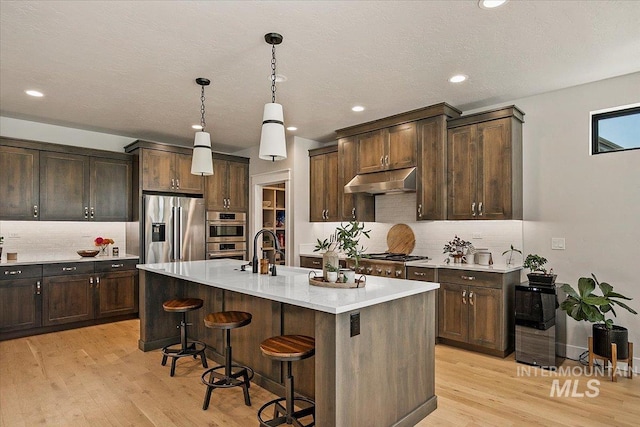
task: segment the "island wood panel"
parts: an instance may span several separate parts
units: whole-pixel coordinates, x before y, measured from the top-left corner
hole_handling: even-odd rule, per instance
[[[287,304],[282,304],[282,316],[283,320],[282,331],[282,335],[303,335],[315,337],[315,311],[308,309]],[[294,378],[294,387],[296,391],[307,397],[313,399],[315,395],[315,356],[301,361],[296,361],[292,363],[292,371]],[[283,376],[282,381],[284,385],[284,376],[286,376],[286,365],[282,363],[282,368]]]
[[[181,315],[177,313],[169,313],[165,312],[162,305],[164,301],[185,296],[184,291],[184,281],[166,276],[140,271],[139,278],[140,324],[140,339],[137,347],[144,351],[153,350],[180,341],[179,330],[175,328],[180,322]]]
[[[224,363],[224,354],[225,346],[223,333],[218,329],[207,328],[204,323],[204,318],[210,313],[212,313],[224,311],[224,291],[221,289],[190,282],[186,282],[188,287],[188,296],[203,299],[203,307],[191,316],[193,326],[189,326],[189,338],[197,337],[197,339],[206,343],[209,349],[206,356],[220,364]]]
[[[434,337],[435,333],[435,291],[420,294],[360,309],[361,334],[350,338],[350,313],[335,315],[322,312],[316,312],[316,401],[323,405],[316,405],[316,425],[342,427],[373,426],[412,426],[436,408],[434,365],[435,351]],[[406,314],[411,312],[411,324],[406,323]]]

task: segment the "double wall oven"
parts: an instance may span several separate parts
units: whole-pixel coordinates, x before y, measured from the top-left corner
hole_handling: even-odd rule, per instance
[[[207,248],[206,255],[207,259],[229,258],[245,260],[247,256],[246,249],[247,236],[246,235],[246,213],[240,212],[226,212],[208,211],[206,214],[206,231],[207,229],[206,242]]]

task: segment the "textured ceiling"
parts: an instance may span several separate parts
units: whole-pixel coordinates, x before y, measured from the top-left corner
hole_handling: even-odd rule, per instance
[[[105,132],[135,138],[189,145],[193,139],[191,125],[200,122],[200,88],[194,81],[196,77],[208,77],[213,83],[206,90],[206,118],[215,149],[231,152],[258,144],[264,103],[270,101],[270,47],[262,38],[266,32],[280,32],[285,42],[276,48],[278,71],[289,79],[277,85],[277,99],[284,107],[286,125],[299,127],[294,135],[324,141],[333,139],[333,130],[445,101],[463,111],[552,90],[640,71],[640,1],[537,1],[513,0],[493,11],[481,10],[475,0],[445,1],[11,1],[0,1],[0,115]],[[471,76],[467,82],[454,86],[446,80],[457,72]],[[39,89],[47,95],[37,100],[23,94],[26,89]],[[349,109],[359,103],[367,109],[355,114]]]

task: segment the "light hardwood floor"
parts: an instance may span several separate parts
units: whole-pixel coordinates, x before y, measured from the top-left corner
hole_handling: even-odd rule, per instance
[[[245,407],[241,389],[215,390],[208,411],[201,410],[205,387],[200,383],[201,365],[192,359],[179,361],[174,378],[169,377],[169,367],[160,366],[161,356],[158,351],[144,353],[138,350],[139,321],[132,320],[121,322],[0,342],[0,426],[12,426],[217,426],[234,427],[257,426],[255,412],[265,402],[275,397],[254,384],[250,390],[253,407]],[[613,384],[607,377],[565,376],[542,376],[539,369],[515,363],[513,355],[502,359],[439,345],[436,349],[436,393],[438,397],[438,409],[421,422],[417,426],[521,426],[525,425],[558,426],[638,426],[640,422],[640,378],[620,378]],[[587,380],[599,380],[598,397],[549,397],[554,379],[558,379],[561,386],[567,380],[578,379],[577,393],[596,392],[587,387]],[[519,368],[530,371],[532,376],[518,376]],[[579,366],[576,362],[568,361],[563,366]]]

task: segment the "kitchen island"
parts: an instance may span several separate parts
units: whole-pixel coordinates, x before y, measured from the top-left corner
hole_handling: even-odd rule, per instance
[[[252,367],[257,372],[253,382],[278,394],[283,395],[282,364],[261,356],[259,345],[264,339],[280,334],[302,334],[316,337],[316,357],[294,363],[296,392],[316,401],[316,426],[412,426],[436,408],[434,373],[435,303],[437,283],[370,277],[363,289],[338,289],[309,286],[307,268],[278,267],[278,276],[262,275],[240,270],[243,261],[227,260],[201,261],[140,265],[140,349],[147,351],[178,341],[178,314],[164,312],[161,305],[164,300],[179,297],[196,297],[204,300],[203,310],[188,314],[188,321],[193,324],[189,332],[190,337],[205,342],[209,348],[208,356],[221,362],[223,350],[223,336],[221,332],[205,328],[202,320],[206,313],[224,310],[242,310],[253,314],[252,324],[234,331],[232,341],[235,361]]]

